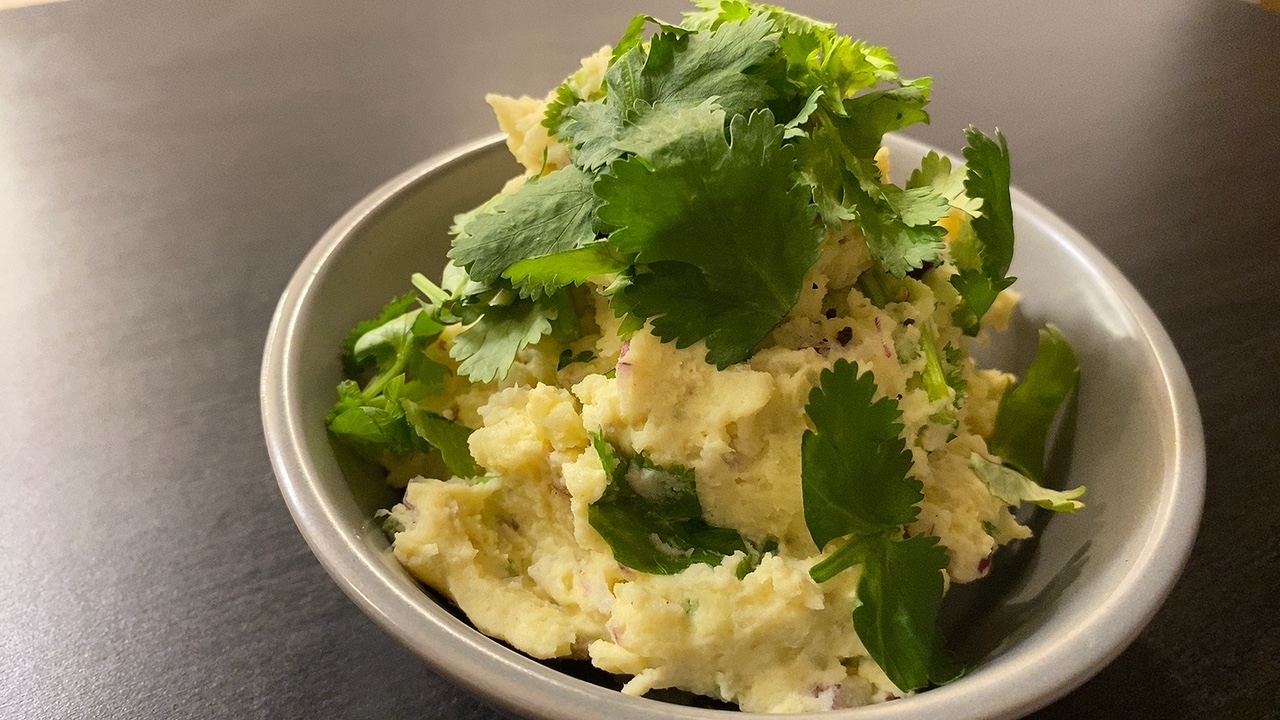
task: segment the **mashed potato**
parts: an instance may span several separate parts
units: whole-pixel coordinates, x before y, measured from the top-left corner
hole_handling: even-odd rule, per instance
[[[706,362],[703,342],[680,349],[640,329],[623,342],[600,285],[589,283],[577,292],[592,331],[571,349],[593,351],[594,359],[557,369],[559,346],[550,340],[522,350],[512,370],[502,382],[455,386],[450,414],[474,429],[468,445],[483,474],[479,479],[414,478],[392,515],[404,527],[394,538],[394,554],[413,574],[454,601],[480,630],[538,658],[575,657],[630,678],[623,692],[639,695],[655,688],[677,687],[736,703],[745,711],[800,712],[862,705],[903,694],[868,656],[852,625],[857,569],[818,585],[808,574],[820,555],[806,527],[801,495],[801,438],[807,427],[805,403],[821,372],[842,357],[873,373],[879,395],[897,399],[915,477],[923,483],[923,500],[911,533],[937,536],[948,553],[948,582],[967,582],[981,577],[996,546],[1030,534],[967,466],[971,453],[983,453],[1008,375],[960,361],[966,393],[933,400],[912,380],[924,367],[920,328],[929,320],[941,342],[959,346],[965,341],[950,319],[959,299],[941,268],[907,281],[909,291],[880,310],[857,289],[855,281],[870,265],[866,243],[852,224],[828,232],[796,306],[749,361],[718,370]],[[657,463],[692,468],[707,523],[735,529],[751,543],[777,542],[750,572],[740,573],[742,552],[715,566],[699,563],[675,575],[649,575],[616,563],[609,546],[588,521],[588,508],[606,490],[607,478],[589,434],[601,431],[625,453],[643,453]],[[532,175],[567,163],[567,154],[539,123],[546,101],[489,97],[514,155]],[[584,62],[575,85],[582,98],[598,90],[608,48]],[[1006,290],[985,322],[1001,326],[1016,299]]]

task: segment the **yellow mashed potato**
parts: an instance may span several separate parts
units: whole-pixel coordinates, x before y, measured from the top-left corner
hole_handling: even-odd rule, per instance
[[[671,686],[737,703],[743,711],[800,712],[863,705],[903,694],[868,656],[852,625],[857,569],[818,585],[808,573],[820,557],[806,527],[801,494],[801,438],[807,426],[805,403],[821,372],[842,357],[873,373],[879,394],[899,401],[907,444],[925,496],[910,532],[937,536],[948,552],[947,580],[962,583],[979,578],[997,545],[1030,535],[967,466],[972,452],[984,454],[1000,397],[1013,378],[999,371],[978,369],[966,358],[961,374],[969,389],[961,404],[953,394],[931,402],[925,390],[908,381],[924,368],[920,326],[930,319],[942,344],[966,342],[949,319],[959,299],[942,270],[911,281],[909,299],[878,309],[854,285],[870,264],[866,243],[851,225],[828,233],[797,304],[751,359],[721,371],[706,362],[703,342],[680,350],[641,329],[624,343],[600,286],[588,283],[578,294],[593,331],[570,348],[595,352],[595,359],[556,370],[560,346],[551,340],[523,350],[505,380],[481,385],[456,378],[445,414],[474,429],[468,445],[484,477],[479,480],[414,477],[391,515],[404,527],[394,538],[394,555],[416,576],[455,602],[479,630],[537,658],[580,657],[609,672],[631,676],[623,691],[635,695]],[[589,437],[601,431],[624,452],[645,454],[658,464],[691,467],[707,523],[735,529],[754,544],[776,539],[779,548],[739,579],[740,552],[713,566],[699,563],[676,575],[650,575],[622,567],[588,520],[588,506],[603,494],[608,480]],[[546,100],[489,97],[514,156],[533,174],[568,164],[566,150],[540,126]],[[583,98],[597,90],[609,55],[604,47],[574,76],[575,90]],[[1002,329],[1016,298],[1006,290],[985,318],[986,325]]]

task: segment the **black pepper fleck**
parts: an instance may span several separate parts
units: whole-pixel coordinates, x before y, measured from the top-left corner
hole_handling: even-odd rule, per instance
[[[836,339],[841,346],[845,346],[851,341],[853,334],[852,328],[850,326],[846,326],[836,333]]]
[[[836,315],[836,311],[833,307],[825,311],[825,317],[828,319],[834,319]]]

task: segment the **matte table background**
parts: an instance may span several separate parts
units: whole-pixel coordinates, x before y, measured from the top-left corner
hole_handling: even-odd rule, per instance
[[[268,462],[257,406],[259,362],[269,318],[294,267],[332,221],[378,184],[425,157],[495,130],[483,92],[543,94],[642,10],[673,20],[685,6],[676,2],[315,2],[300,0],[76,0],[0,12],[0,710],[4,717],[193,717],[492,718],[498,715],[437,675],[362,615],[320,568],[289,518]],[[1262,718],[1280,714],[1280,595],[1274,579],[1280,557],[1280,141],[1280,17],[1238,0],[1103,2],[795,2],[792,9],[840,23],[841,30],[891,48],[905,74],[935,77],[932,124],[907,133],[958,154],[968,123],[1009,136],[1016,183],[1080,229],[1128,275],[1168,329],[1191,374],[1206,428],[1209,478],[1203,526],[1184,577],[1152,624],[1112,666],[1034,718]]]

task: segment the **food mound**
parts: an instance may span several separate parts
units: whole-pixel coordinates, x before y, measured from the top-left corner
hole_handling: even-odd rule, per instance
[[[414,274],[411,292],[353,331],[343,352],[347,375],[327,424],[334,435],[385,467],[404,500],[381,514],[397,558],[411,573],[458,605],[477,629],[537,658],[573,657],[626,678],[623,693],[679,688],[737,704],[744,711],[796,712],[866,705],[950,681],[963,672],[936,625],[946,587],[985,576],[996,547],[1030,535],[1011,511],[1023,502],[1072,511],[1083,488],[1058,493],[1040,486],[1048,430],[1077,376],[1076,360],[1061,333],[1049,325],[1021,385],[1003,371],[977,368],[965,350],[973,338],[1003,327],[1017,300],[1009,289],[1013,239],[1007,145],[970,127],[962,165],[930,152],[902,186],[891,183],[883,135],[925,119],[930,80],[902,78],[887,51],[837,34],[833,27],[774,7],[707,1],[674,26],[643,15],[544,99],[489,97],[513,154],[526,170],[487,203],[456,218],[452,249],[440,283]]]

